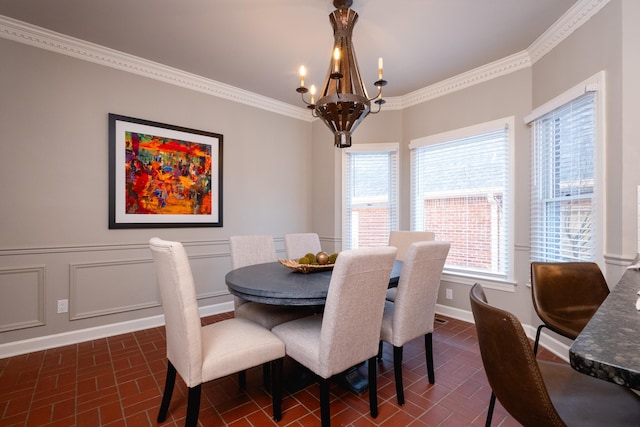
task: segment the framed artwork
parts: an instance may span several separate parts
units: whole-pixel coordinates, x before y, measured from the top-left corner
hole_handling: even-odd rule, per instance
[[[222,160],[223,138],[220,134],[175,126],[113,114],[109,114],[109,229],[131,228],[222,227]]]

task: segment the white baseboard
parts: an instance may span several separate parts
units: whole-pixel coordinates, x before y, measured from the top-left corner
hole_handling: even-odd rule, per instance
[[[0,344],[0,359],[9,357],[88,341],[151,328],[164,325],[164,315],[158,315],[150,317],[69,332],[19,341],[4,344]],[[560,358],[568,362],[568,346],[543,332],[540,339],[540,344]],[[438,304],[435,313],[466,322],[474,323],[473,314],[469,311]],[[200,316],[204,317],[233,311],[233,301],[200,307]],[[535,339],[536,327],[528,325],[523,325],[525,331],[531,339]]]
[[[145,318],[68,332],[2,344],[0,344],[0,359],[13,356],[69,345],[117,335],[147,329],[164,325],[164,315],[158,315]],[[233,311],[233,301],[201,307],[199,310],[201,318],[202,317]]]
[[[456,308],[444,305],[437,304],[435,309],[436,313],[452,318],[470,323],[474,323],[474,319],[472,313],[469,311]]]
[[[555,355],[568,363],[569,361],[569,346],[556,339],[549,335],[545,334],[543,329],[540,339],[540,344]],[[469,311],[438,304],[436,307],[436,313],[459,320],[471,323],[475,323],[472,313]],[[522,324],[525,332],[530,339],[534,340],[536,335],[537,327]]]

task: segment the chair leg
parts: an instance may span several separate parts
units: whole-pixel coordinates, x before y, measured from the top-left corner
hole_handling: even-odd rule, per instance
[[[238,372],[238,380],[240,388],[244,388],[246,385],[246,372],[245,370]]]
[[[175,383],[176,375],[177,371],[170,361],[168,361],[167,371],[163,396],[159,412],[157,419],[158,423],[164,422],[166,419],[167,413]]]
[[[492,419],[492,415],[494,410],[496,398],[495,394],[492,391],[487,416],[485,424],[485,427],[490,427],[491,425]]]
[[[435,378],[433,356],[433,352],[432,333],[427,333],[425,336],[425,346],[426,360],[428,375],[428,379],[430,384],[435,384]]]
[[[271,381],[272,383],[271,374],[271,362],[267,362],[263,364],[263,383],[266,388],[270,387]]]
[[[377,418],[378,414],[377,389],[377,374],[376,357],[374,356],[368,360],[368,382],[369,394],[370,414],[372,418]]]
[[[201,384],[197,385],[197,386],[189,388],[188,393],[187,414],[186,416],[185,427],[193,427],[197,426],[198,422],[199,410],[200,406],[201,394]]]
[[[399,405],[403,405],[405,401],[404,396],[402,374],[403,347],[393,346],[393,356],[394,370],[396,390],[397,397],[397,401]]]
[[[544,326],[546,325],[542,324],[537,328],[536,337],[534,343],[533,351],[534,355],[537,355],[538,346],[542,328],[546,327]]]
[[[377,357],[378,361],[381,361],[382,359],[383,345],[383,341],[379,341],[378,352]]]
[[[321,419],[321,423],[322,427],[330,427],[330,418],[329,383],[329,379],[320,378],[320,399]]]
[[[273,371],[271,375],[271,389],[272,397],[273,415],[273,419],[277,422],[281,420],[282,412],[281,413],[282,391],[282,384],[283,358],[280,358],[270,363]]]

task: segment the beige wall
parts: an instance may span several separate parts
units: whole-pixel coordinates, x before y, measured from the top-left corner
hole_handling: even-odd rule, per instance
[[[282,249],[282,235],[287,232],[308,230],[311,222],[311,127],[310,123],[73,58],[0,38],[1,75],[0,80],[0,185],[2,189],[2,208],[0,217],[0,330],[16,329],[0,332],[0,344],[30,338],[153,316],[161,313],[147,241],[152,235],[183,241],[191,256],[202,306],[231,301],[223,277],[230,267],[227,240],[233,234],[265,233],[276,237],[278,249]],[[223,134],[223,227],[139,230],[108,230],[108,112]],[[57,299],[70,299],[70,314],[57,314]]]
[[[147,241],[153,235],[184,241],[191,258],[202,307],[230,302],[223,279],[229,268],[227,237],[233,234],[264,233],[275,235],[277,247],[282,250],[281,236],[288,231],[318,231],[326,251],[341,248],[341,152],[333,148],[332,136],[321,122],[306,122],[14,42],[0,39],[2,63],[0,117],[0,184],[3,198],[0,221],[0,328],[16,329],[0,333],[0,344],[147,317],[160,314]],[[489,290],[489,299],[515,312],[525,324],[536,324],[527,285],[529,273],[529,129],[522,120],[526,113],[602,69],[607,72],[606,275],[610,283],[615,283],[629,260],[636,254],[636,187],[640,182],[640,146],[634,126],[640,107],[639,3],[635,0],[614,0],[531,67],[401,110],[388,110],[368,118],[353,135],[354,144],[399,142],[401,149],[401,228],[409,228],[409,140],[508,116],[515,116],[516,205],[515,210],[515,292]],[[224,228],[140,230],[107,230],[107,116],[109,112],[224,134]],[[444,284],[454,290],[453,302],[440,297],[439,304],[467,313],[469,284],[453,280]],[[57,299],[70,298],[71,314],[55,314]]]
[[[637,49],[640,39],[637,23],[640,18],[640,7],[635,0],[614,0],[530,67],[399,111],[402,125],[398,127],[397,112],[387,112],[369,119],[354,134],[354,143],[401,142],[401,226],[408,229],[410,211],[409,192],[410,180],[408,143],[413,139],[509,116],[515,116],[515,201],[514,272],[516,285],[513,292],[489,290],[488,295],[492,302],[511,310],[526,324],[538,324],[531,303],[529,283],[529,218],[530,130],[522,118],[535,108],[602,70],[607,74],[606,186],[605,274],[611,286],[615,285],[627,264],[636,255],[636,187],[640,182],[640,145],[633,125],[640,110],[639,82],[640,56]],[[468,294],[470,282],[443,282],[438,303],[455,309],[469,310]],[[443,299],[446,287],[453,289],[454,301]],[[336,177],[340,176],[340,162],[335,158]],[[341,206],[338,194],[331,204]]]

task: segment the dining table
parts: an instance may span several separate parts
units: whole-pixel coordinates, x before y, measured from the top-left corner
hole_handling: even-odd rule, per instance
[[[284,306],[319,306],[325,304],[331,278],[331,268],[315,272],[303,273],[287,267],[276,260],[275,262],[256,264],[235,269],[227,273],[225,277],[225,282],[231,294],[242,298],[246,300],[268,304]],[[390,275],[389,287],[397,286],[402,266],[402,261],[396,259]]]
[[[594,377],[628,387],[640,391],[640,311],[636,307],[640,289],[640,266],[637,258],[634,264],[626,271],[585,327],[574,341],[569,350],[570,365],[576,370]]]
[[[225,275],[225,282],[231,294],[249,301],[282,306],[324,306],[330,284],[332,271],[330,267],[307,273],[303,273],[287,267],[278,261],[273,262],[257,264],[247,266],[232,270]],[[340,376],[340,382],[348,389],[359,396],[368,389],[368,381],[362,376],[357,367],[353,367]],[[396,260],[390,274],[389,287],[397,287],[402,267],[402,261]],[[307,383],[307,378],[294,380],[288,388],[293,391]]]

